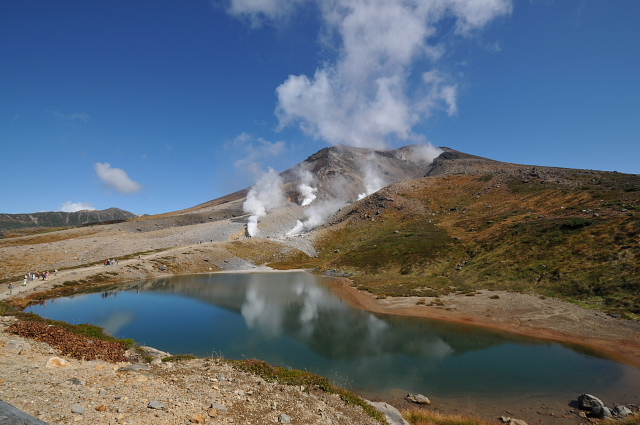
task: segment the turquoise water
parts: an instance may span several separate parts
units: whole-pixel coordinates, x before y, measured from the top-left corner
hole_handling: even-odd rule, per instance
[[[518,395],[524,397],[555,396],[569,400],[585,392],[605,396],[610,393],[640,394],[640,380],[630,380],[628,376],[638,376],[639,370],[596,355],[587,349],[476,328],[423,319],[378,315],[353,308],[334,295],[328,283],[308,273],[239,273],[183,276],[137,282],[104,292],[51,300],[27,309],[44,317],[75,323],[91,323],[103,327],[116,337],[135,339],[142,344],[175,354],[190,353],[202,356],[222,356],[226,358],[258,358],[277,365],[311,371],[331,378],[338,384],[362,391],[381,393],[397,390],[449,397],[479,396],[490,398]]]

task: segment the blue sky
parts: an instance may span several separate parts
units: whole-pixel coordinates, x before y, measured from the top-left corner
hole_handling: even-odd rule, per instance
[[[269,166],[281,172],[323,148],[337,143],[392,148],[411,143],[431,143],[507,162],[640,173],[640,2],[587,0],[349,0],[121,1],[1,1],[0,5],[0,140],[3,155],[0,170],[0,214],[66,210],[81,202],[98,209],[117,207],[137,213],[161,213],[190,207],[248,186]]]

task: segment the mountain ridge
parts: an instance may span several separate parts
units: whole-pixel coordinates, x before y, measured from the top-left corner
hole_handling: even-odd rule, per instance
[[[0,230],[10,230],[34,227],[61,227],[81,225],[119,220],[125,220],[137,217],[136,214],[113,207],[103,210],[82,210],[74,212],[53,211],[49,212],[26,213],[20,214],[10,214],[0,213]]]

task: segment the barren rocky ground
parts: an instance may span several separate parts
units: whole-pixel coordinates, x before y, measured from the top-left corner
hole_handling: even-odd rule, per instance
[[[290,423],[297,424],[374,424],[378,422],[365,414],[361,407],[347,404],[337,395],[328,394],[316,389],[267,382],[261,378],[238,370],[218,359],[202,359],[181,361],[175,363],[163,362],[153,365],[122,363],[110,363],[102,360],[84,361],[61,356],[59,351],[44,343],[6,333],[6,329],[14,320],[6,316],[0,323],[0,398],[35,417],[52,424],[137,424],[141,425],[225,423],[240,424]]]

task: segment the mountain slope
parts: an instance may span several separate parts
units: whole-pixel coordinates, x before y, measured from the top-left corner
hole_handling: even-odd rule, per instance
[[[381,296],[390,295],[434,296],[455,291],[472,293],[476,289],[505,289],[566,298],[588,305],[637,317],[640,313],[640,176],[610,172],[527,166],[497,162],[446,149],[425,171],[426,177],[397,182],[362,200],[345,207],[316,237],[317,258],[299,259],[300,265],[352,275],[358,286]]]
[[[129,219],[137,217],[136,214],[116,208],[111,208],[104,210],[83,210],[75,212],[42,212],[26,214],[0,214],[0,230],[4,230],[17,229],[31,227],[62,227],[79,225],[91,223],[103,222]]]

